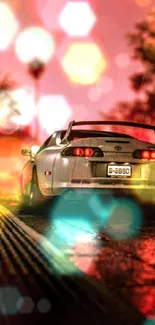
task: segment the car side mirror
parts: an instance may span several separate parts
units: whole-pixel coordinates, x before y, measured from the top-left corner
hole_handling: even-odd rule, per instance
[[[21,152],[22,155],[25,156],[31,156],[31,150],[29,149],[22,149]]]

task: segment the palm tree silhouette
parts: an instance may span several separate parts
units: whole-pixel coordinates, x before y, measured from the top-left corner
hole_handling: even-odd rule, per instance
[[[14,113],[20,115],[20,113],[17,107],[17,103],[14,99],[12,95],[12,93],[18,86],[17,82],[13,80],[10,76],[10,74],[6,74],[8,75],[4,75],[2,79],[0,81],[0,98],[1,104],[3,100],[7,100],[8,101],[8,105],[10,110],[10,113]]]

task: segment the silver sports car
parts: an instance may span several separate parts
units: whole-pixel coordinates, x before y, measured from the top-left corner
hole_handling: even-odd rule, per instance
[[[72,121],[69,125],[67,130],[60,130],[53,133],[43,144],[35,154],[30,149],[22,149],[22,154],[30,157],[28,161],[23,167],[21,175],[21,195],[23,202],[30,206],[37,204],[41,200],[47,198],[55,198],[65,193],[78,193],[79,189],[92,190],[101,190],[113,188],[117,190],[149,189],[154,191],[155,187],[155,146],[154,142],[155,132],[155,126],[131,122],[99,121],[86,121],[78,122]],[[105,131],[106,126],[115,126],[129,129],[130,127],[152,132],[152,141],[143,141],[124,133]],[[84,125],[90,127],[84,129]],[[96,130],[89,128],[94,128],[96,125]],[[104,130],[99,130],[99,128],[104,128]]]

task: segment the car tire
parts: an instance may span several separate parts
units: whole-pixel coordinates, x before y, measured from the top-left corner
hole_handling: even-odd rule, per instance
[[[19,198],[19,212],[23,214],[28,213],[29,213],[29,196],[27,196],[23,194],[21,194]]]
[[[36,209],[41,207],[44,202],[45,199],[41,192],[39,188],[37,172],[36,168],[34,168],[33,171],[32,179],[30,187],[29,203],[28,205],[30,209]]]
[[[22,194],[20,198],[20,212],[24,213],[33,214],[38,214],[38,212],[41,212],[45,199],[41,192],[39,188],[38,182],[37,171],[35,167],[33,170],[32,179],[30,183],[30,192],[29,196],[26,196]]]

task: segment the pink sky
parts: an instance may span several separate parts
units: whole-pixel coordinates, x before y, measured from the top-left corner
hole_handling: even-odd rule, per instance
[[[97,18],[97,20],[89,36],[84,38],[68,37],[59,25],[58,20],[61,11],[67,2],[67,0],[29,0],[25,1],[19,0],[14,1],[10,0],[9,3],[19,24],[19,31],[14,39],[5,51],[0,51],[0,72],[10,72],[21,86],[31,90],[33,86],[32,80],[28,74],[26,65],[20,62],[15,52],[15,42],[20,32],[25,28],[33,26],[40,26],[48,29],[55,41],[56,45],[56,52],[54,57],[48,64],[48,68],[42,78],[40,86],[42,96],[60,95],[64,96],[72,111],[72,117],[77,120],[88,119],[95,119],[99,118],[99,111],[104,111],[110,109],[114,103],[120,100],[127,100],[135,96],[129,87],[128,76],[139,69],[139,65],[135,62],[130,62],[127,56],[131,53],[125,38],[126,33],[133,30],[135,23],[142,20],[146,13],[150,10],[153,5],[153,0],[88,0]],[[94,85],[85,86],[72,83],[64,72],[59,60],[59,54],[63,55],[63,51],[65,51],[66,45],[78,41],[86,41],[90,39],[98,44],[105,54],[107,60],[108,66],[102,75],[103,79],[101,83],[101,91]],[[138,5],[138,1],[144,4],[149,4],[142,6]]]

